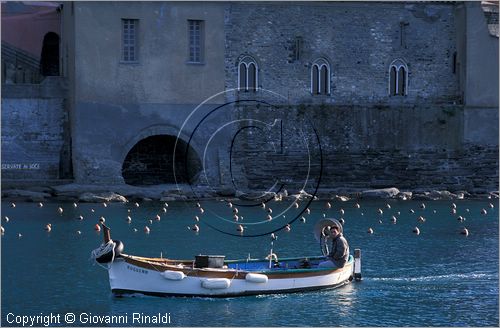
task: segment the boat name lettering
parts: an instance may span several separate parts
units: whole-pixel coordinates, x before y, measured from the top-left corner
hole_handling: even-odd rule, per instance
[[[135,272],[146,274],[148,274],[148,271],[143,269],[139,269],[139,268],[128,265],[127,264],[127,269]]]

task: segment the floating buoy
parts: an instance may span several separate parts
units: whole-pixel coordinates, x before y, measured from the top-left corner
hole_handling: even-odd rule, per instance
[[[494,205],[491,203],[489,203],[490,208],[494,208]]]
[[[343,226],[345,224],[345,220],[342,218],[340,218],[339,221]]]
[[[342,216],[345,214],[344,208],[343,210],[341,207],[340,211],[339,211]]]
[[[303,216],[300,218],[300,222],[305,223],[306,222],[306,218]]]
[[[96,211],[92,208],[91,207],[91,212],[94,213]]]
[[[128,221],[126,222],[130,224],[132,222],[132,218],[129,216],[128,215],[126,220]]]
[[[234,221],[238,221],[239,219],[238,215],[234,214],[236,215],[233,215],[233,217]]]
[[[323,218],[326,218],[326,213],[322,213]]]
[[[486,215],[487,213],[486,209],[483,208],[481,211],[482,216],[483,215]]]
[[[438,212],[435,210],[433,210],[434,215],[436,213]]]
[[[270,215],[272,212],[273,212],[271,208],[268,208],[267,211]]]
[[[360,208],[360,204],[358,203],[356,203],[355,206],[355,208],[359,209]]]
[[[0,229],[1,235],[4,235],[5,231],[4,227],[2,226],[0,226]]]
[[[167,207],[169,206],[168,203],[164,203],[164,207],[168,208]]]
[[[228,204],[229,208],[233,208],[233,206],[232,202],[228,202]]]
[[[272,232],[270,236],[272,241],[273,241],[277,240],[278,236],[273,233]]]
[[[162,211],[165,213],[167,213],[167,209],[164,207],[163,206]]]
[[[194,218],[196,222],[199,222],[200,220],[198,216],[195,216]]]
[[[150,228],[147,226],[145,226],[143,230],[146,234],[149,234],[150,232]]]
[[[454,203],[452,203],[451,207],[455,209],[457,208],[456,204]]]
[[[418,219],[419,222],[425,222],[426,220],[423,216],[419,216]]]
[[[288,224],[286,225],[284,230],[286,231],[284,232],[290,232],[291,231],[291,227],[290,224]]]
[[[327,202],[326,204],[326,208],[329,209],[331,209],[332,206],[330,202]]]
[[[299,208],[299,205],[296,201],[294,204],[295,208]]]
[[[5,222],[9,222],[10,220],[8,216],[5,216],[4,218]]]
[[[378,211],[378,212],[381,216],[383,214],[383,210],[379,208]]]
[[[20,233],[18,233],[18,238],[22,238],[22,234]]]
[[[16,204],[15,203],[11,203],[11,207],[14,208],[16,207]]]
[[[362,211],[360,215],[363,216],[364,216],[364,213]]]
[[[261,206],[264,210],[266,208],[266,204],[265,203],[261,203]]]
[[[101,231],[101,226],[100,228],[99,224],[95,224],[94,229],[94,230],[99,231]]]
[[[200,207],[199,209],[201,214],[205,213],[204,212],[204,209]]]
[[[457,211],[456,212],[456,208],[452,208],[451,210],[451,214],[456,215]]]
[[[420,234],[420,231],[418,227],[415,227],[413,230],[414,233],[418,235]]]
[[[460,216],[458,216],[457,220],[461,222],[462,222],[466,219],[464,217]]]
[[[238,214],[239,210],[238,212],[238,208],[234,207],[233,209],[233,213],[236,214]]]
[[[378,221],[380,225],[381,224],[384,222],[381,220]]]
[[[469,234],[469,233],[468,229],[464,227],[460,232],[462,234],[466,236],[470,235]]]
[[[40,208],[44,206],[42,202],[39,202],[38,207],[40,207]]]
[[[370,234],[373,234],[374,232],[372,228],[371,227],[366,231]]]
[[[273,217],[269,214],[267,216],[267,220],[270,221],[271,221]]]
[[[161,219],[160,215],[157,214],[156,217],[156,221],[160,221]]]
[[[77,203],[73,203],[73,207],[76,208],[77,208],[78,204],[77,206]]]
[[[244,231],[244,227],[240,224],[240,226],[239,224],[236,230],[239,232],[243,232]]]
[[[467,208],[466,207],[466,212],[470,212],[471,211]]]
[[[306,209],[306,213],[309,215],[311,212],[312,211],[308,208]]]
[[[64,208],[60,207],[58,209],[59,214],[62,214],[63,213],[63,209]]]
[[[136,201],[134,205],[136,206],[134,207],[139,207],[139,203],[137,202]]]
[[[79,235],[81,235],[81,231],[79,230],[75,232]]]
[[[134,228],[133,230],[134,232],[138,232],[138,229]]]
[[[398,216],[402,214],[401,213],[399,210],[397,213]]]
[[[198,225],[196,224],[190,229],[196,232],[199,232],[200,229]]]
[[[45,230],[48,232],[52,231],[51,230],[51,224],[49,223],[45,226]]]
[[[420,206],[420,207],[423,211],[426,207],[424,203],[423,202]]]
[[[149,219],[149,223],[152,225],[153,224],[153,220],[151,219]]]
[[[394,216],[392,216],[391,221],[394,225],[395,224],[397,223],[397,218]]]
[[[106,207],[108,206],[107,203],[103,203],[103,207],[107,208]]]
[[[81,215],[80,214],[77,218],[77,220],[82,220],[85,218]]]
[[[196,206],[199,208],[201,208],[201,204],[198,202],[197,201]]]
[[[412,209],[411,209],[408,211],[412,214],[413,214],[416,212]]]
[[[387,209],[391,209],[391,205],[387,203],[386,202],[386,207]]]
[[[105,219],[102,215],[99,220],[100,223],[105,223]]]

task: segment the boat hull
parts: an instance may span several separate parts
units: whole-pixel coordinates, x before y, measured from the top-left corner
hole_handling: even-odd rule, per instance
[[[174,267],[166,268],[162,266],[121,258],[109,264],[109,279],[112,292],[117,296],[137,293],[155,296],[190,296],[213,297],[229,297],[253,295],[299,292],[339,287],[348,283],[352,280],[354,263],[352,259],[342,269],[325,269],[273,270],[257,272],[249,272],[241,270],[227,269],[205,269],[185,268],[179,269]],[[183,271],[185,275],[184,279],[177,280],[167,279],[163,272],[169,270]],[[257,279],[245,279],[249,273],[266,276],[265,282],[261,282]]]

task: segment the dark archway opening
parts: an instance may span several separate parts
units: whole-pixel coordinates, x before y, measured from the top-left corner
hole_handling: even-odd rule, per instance
[[[59,76],[59,37],[55,32],[50,32],[45,35],[43,42],[41,57],[40,62],[40,73],[44,76]]]
[[[151,185],[176,183],[193,183],[197,178],[198,174],[201,170],[201,162],[195,151],[182,140],[170,135],[154,135],[141,140],[130,150],[125,159],[122,168],[122,175],[126,183],[132,185]],[[174,161],[174,149],[176,140],[178,140],[175,152],[175,164]],[[174,164],[175,166],[175,177],[174,174]]]

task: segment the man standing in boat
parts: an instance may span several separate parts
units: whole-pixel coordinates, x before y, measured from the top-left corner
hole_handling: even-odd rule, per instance
[[[329,232],[325,233],[326,237],[332,240],[331,250],[327,256],[328,260],[320,263],[318,267],[333,267],[342,268],[346,263],[348,259],[349,255],[349,246],[347,241],[343,235],[340,231],[340,228],[336,225],[330,226]],[[327,230],[327,227],[324,229]]]

